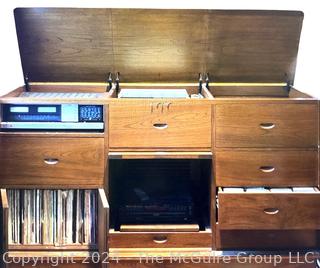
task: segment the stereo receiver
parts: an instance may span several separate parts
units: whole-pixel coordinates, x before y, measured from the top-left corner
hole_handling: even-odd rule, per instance
[[[1,129],[6,130],[22,129],[37,130],[104,130],[103,113],[103,105],[91,105],[69,104],[4,104],[2,107],[2,115]]]

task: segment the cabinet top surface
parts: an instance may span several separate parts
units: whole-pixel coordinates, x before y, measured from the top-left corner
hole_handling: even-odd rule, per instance
[[[120,72],[122,82],[197,82],[199,73],[209,73],[211,79],[217,82],[259,82],[268,83],[289,81],[293,84],[303,13],[298,11],[264,11],[228,10],[184,10],[154,9],[101,9],[65,8],[17,8],[14,12],[23,70],[31,82],[104,82],[109,72]]]

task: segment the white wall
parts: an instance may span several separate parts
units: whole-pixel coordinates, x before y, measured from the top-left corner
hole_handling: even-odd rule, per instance
[[[290,10],[301,10],[305,13],[305,17],[300,46],[296,75],[295,86],[303,91],[320,98],[319,72],[320,56],[320,37],[319,32],[320,19],[318,5],[318,1],[312,0],[240,0],[198,0],[194,1],[172,0],[151,1],[149,0],[137,0],[133,1],[125,0],[81,0],[10,0],[8,1],[2,1],[0,12],[0,31],[1,41],[0,58],[1,62],[0,67],[0,95],[1,95],[23,84],[23,80],[15,29],[13,15],[13,9],[16,7],[45,7],[49,6],[56,7],[124,7],[128,8],[132,7],[141,8],[188,8],[211,9],[270,9],[275,10],[279,9]]]

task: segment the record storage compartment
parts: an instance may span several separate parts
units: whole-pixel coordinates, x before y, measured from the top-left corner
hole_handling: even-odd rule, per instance
[[[22,257],[21,252],[28,251],[28,256],[37,256],[41,257],[52,256],[68,257],[72,256],[76,260],[82,260],[90,257],[93,251],[106,252],[104,237],[107,230],[105,227],[107,225],[106,221],[109,209],[104,189],[96,189],[86,190],[82,189],[66,190],[51,190],[35,189],[31,190],[13,189],[1,189],[1,220],[4,227],[3,232],[2,252],[7,252],[7,258]],[[94,231],[94,238],[91,242],[79,241],[74,241],[74,236],[72,242],[62,241],[58,242],[51,241],[49,242],[42,239],[35,241],[26,236],[31,233],[23,234],[24,224],[25,217],[29,218],[35,216],[31,213],[32,209],[27,208],[24,215],[20,214],[20,219],[16,218],[12,213],[14,210],[12,205],[17,205],[12,201],[17,199],[16,193],[20,192],[20,196],[27,196],[26,191],[35,192],[34,196],[37,196],[42,191],[42,206],[45,202],[45,192],[57,192],[57,197],[59,192],[77,192],[83,193],[83,218],[81,219],[81,224],[85,225],[85,192],[90,193],[89,199],[91,205],[89,210],[95,214],[94,219],[91,226]],[[14,229],[9,225],[17,220],[21,224],[20,231],[21,229],[20,237],[17,241],[12,241]],[[44,217],[49,216],[43,208],[39,221],[44,232],[49,226],[44,224]],[[48,196],[47,203],[54,203],[53,194]],[[29,229],[33,231],[36,225],[32,222]],[[57,213],[56,217],[62,217],[61,213]],[[19,204],[23,204],[22,199]],[[71,230],[66,230],[68,234]],[[27,198],[28,203],[31,201]],[[64,220],[61,219],[60,224]],[[70,216],[73,218],[74,214]]]

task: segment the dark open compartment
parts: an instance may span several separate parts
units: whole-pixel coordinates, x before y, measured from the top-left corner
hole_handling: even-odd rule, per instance
[[[119,230],[121,224],[198,224],[200,229],[203,230],[210,225],[210,203],[211,159],[149,159],[111,160],[110,159],[109,181],[111,213],[110,211],[111,228]]]

